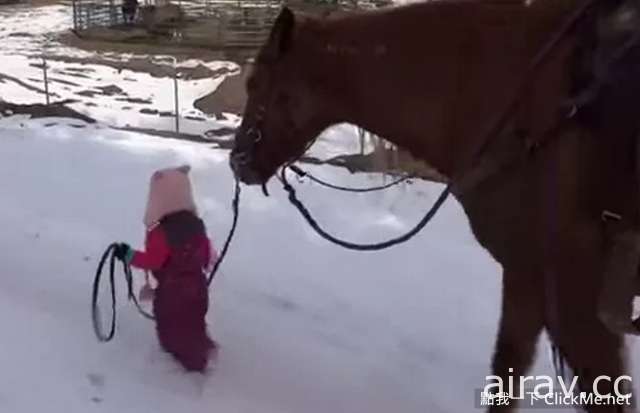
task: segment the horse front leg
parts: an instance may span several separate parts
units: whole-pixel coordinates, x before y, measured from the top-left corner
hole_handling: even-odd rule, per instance
[[[503,274],[503,283],[501,316],[492,363],[492,375],[500,377],[503,385],[503,392],[509,392],[509,376],[514,377],[511,397],[526,397],[523,388],[521,393],[519,378],[525,376],[534,359],[537,341],[544,326],[543,299],[543,289],[539,279],[531,270],[525,271],[519,271],[506,267]],[[507,404],[497,404],[495,398],[493,404],[489,406],[488,412],[511,412],[517,409],[518,399],[509,399]]]

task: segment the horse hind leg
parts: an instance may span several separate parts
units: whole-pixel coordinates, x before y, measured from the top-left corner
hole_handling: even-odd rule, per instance
[[[625,374],[624,344],[623,337],[608,330],[598,316],[598,300],[602,278],[601,268],[594,262],[584,258],[589,255],[583,255],[582,260],[568,259],[558,279],[558,293],[553,299],[557,313],[557,325],[550,329],[550,338],[561,354],[574,375],[579,392],[585,392],[585,396],[615,394],[616,380],[620,394],[630,393],[632,383],[628,380],[618,379]],[[589,413],[601,413],[633,411],[628,405],[625,410],[620,404],[605,401],[599,404],[589,403],[583,407]],[[598,380],[602,375],[608,378]],[[567,390],[571,383],[566,383]],[[631,403],[636,399],[632,396]]]
[[[542,286],[534,274],[529,272],[521,273],[505,268],[503,275],[503,291],[500,323],[492,363],[492,375],[500,377],[504,393],[509,390],[509,376],[514,377],[511,397],[525,397],[525,394],[520,394],[520,377],[525,376],[534,359],[537,342],[544,325],[544,319],[542,301]],[[517,407],[517,399],[510,399],[507,404],[498,404],[495,398],[493,404],[489,406],[488,412],[499,412],[503,413],[515,411]]]
[[[598,304],[598,313],[601,321],[614,333],[623,334],[640,335],[637,323],[632,321],[633,300],[637,293],[638,285],[637,276],[640,260],[640,233],[632,228],[621,232],[613,237],[607,263]]]
[[[631,383],[623,379],[618,381],[620,377],[624,375],[624,363],[622,355],[622,339],[612,334],[600,323],[594,314],[591,320],[582,320],[571,327],[565,326],[559,334],[553,338],[554,343],[560,350],[564,359],[573,372],[579,392],[584,392],[587,397],[594,397],[598,394],[615,396],[615,387],[618,386],[618,391],[622,394],[629,394]],[[596,412],[601,413],[633,411],[624,409],[611,401],[603,401],[600,405],[590,402],[584,408],[588,413]],[[565,385],[568,390],[571,384],[566,378]],[[600,376],[606,376],[607,378],[596,381]],[[593,389],[596,384],[598,393]],[[584,402],[580,398],[577,403]]]

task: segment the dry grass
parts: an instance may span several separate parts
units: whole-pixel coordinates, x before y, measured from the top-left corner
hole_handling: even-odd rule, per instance
[[[214,91],[198,99],[194,103],[194,107],[210,115],[214,115],[218,116],[225,112],[242,115],[247,97],[245,87],[246,79],[251,67],[250,62],[243,65],[238,73],[228,75]]]

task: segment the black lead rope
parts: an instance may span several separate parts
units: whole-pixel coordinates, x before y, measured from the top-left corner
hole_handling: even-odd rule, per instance
[[[119,259],[114,255],[118,244],[113,242],[104,252],[97,268],[93,284],[92,301],[92,318],[94,331],[98,339],[102,342],[107,342],[112,340],[115,334],[116,318],[116,302],[115,277],[116,261],[120,261],[127,285],[128,299],[134,303],[139,313],[149,320],[155,320],[154,316],[144,311],[141,306],[133,290],[133,280],[131,268],[125,261]],[[112,315],[110,329],[108,334],[104,334],[100,317],[97,303],[100,285],[104,266],[109,261],[109,282],[111,301]],[[234,198],[232,202],[233,218],[232,226],[226,240],[223,248],[217,261],[209,274],[206,285],[210,286],[226,254],[237,225],[239,213],[240,185],[236,178]]]
[[[310,180],[328,188],[346,192],[363,193],[378,191],[386,189],[402,183],[414,177],[411,175],[407,175],[399,178],[387,184],[365,188],[354,188],[341,186],[329,183],[316,177],[307,171],[305,171],[294,165],[290,165],[289,168],[300,177],[308,177]]]
[[[92,305],[92,318],[94,331],[96,335],[101,342],[106,342],[111,341],[115,334],[116,318],[116,302],[115,279],[115,272],[116,262],[120,260],[128,289],[128,299],[133,301],[138,311],[146,318],[153,320],[153,316],[142,309],[133,291],[133,280],[131,268],[126,262],[117,258],[115,253],[118,243],[111,243],[103,254],[97,269],[93,284]],[[106,336],[103,332],[101,318],[100,318],[97,304],[100,282],[103,268],[108,259],[109,261],[109,282],[111,297],[112,316],[110,330]]]
[[[112,243],[104,253],[97,269],[93,284],[92,303],[92,318],[94,331],[96,335],[101,342],[106,342],[111,340],[115,333],[115,327],[116,311],[115,307],[116,303],[114,283],[115,259],[113,252],[117,244]],[[110,272],[111,296],[112,314],[111,329],[108,335],[105,336],[102,332],[102,325],[97,306],[97,301],[99,289],[99,284],[102,273],[102,269],[106,261],[111,253],[110,266]]]
[[[236,177],[235,179],[234,197],[232,201],[232,206],[233,216],[232,225],[226,240],[223,248],[217,261],[214,265],[208,278],[208,286],[210,285],[214,278],[219,268],[219,267],[225,256],[236,229],[237,224],[239,215],[239,204],[241,187],[239,181]]]
[[[451,185],[447,185],[434,204],[427,212],[418,224],[410,231],[398,237],[382,242],[371,244],[358,244],[336,238],[322,229],[296,195],[295,189],[288,182],[285,175],[286,168],[282,168],[279,178],[289,196],[289,201],[296,207],[307,222],[317,233],[325,239],[335,244],[350,250],[365,251],[375,251],[384,249],[406,242],[420,232],[431,220],[436,214],[444,202],[451,192]]]

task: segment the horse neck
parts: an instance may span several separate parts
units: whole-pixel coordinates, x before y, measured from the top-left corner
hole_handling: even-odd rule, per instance
[[[450,178],[476,147],[478,139],[508,102],[527,64],[567,13],[578,0],[538,0],[538,5],[528,7],[518,0],[444,0],[408,6],[306,21],[299,33],[298,51],[301,70],[317,96],[321,97],[333,123],[350,122],[404,149]],[[525,20],[524,13],[536,11],[535,17]]]

